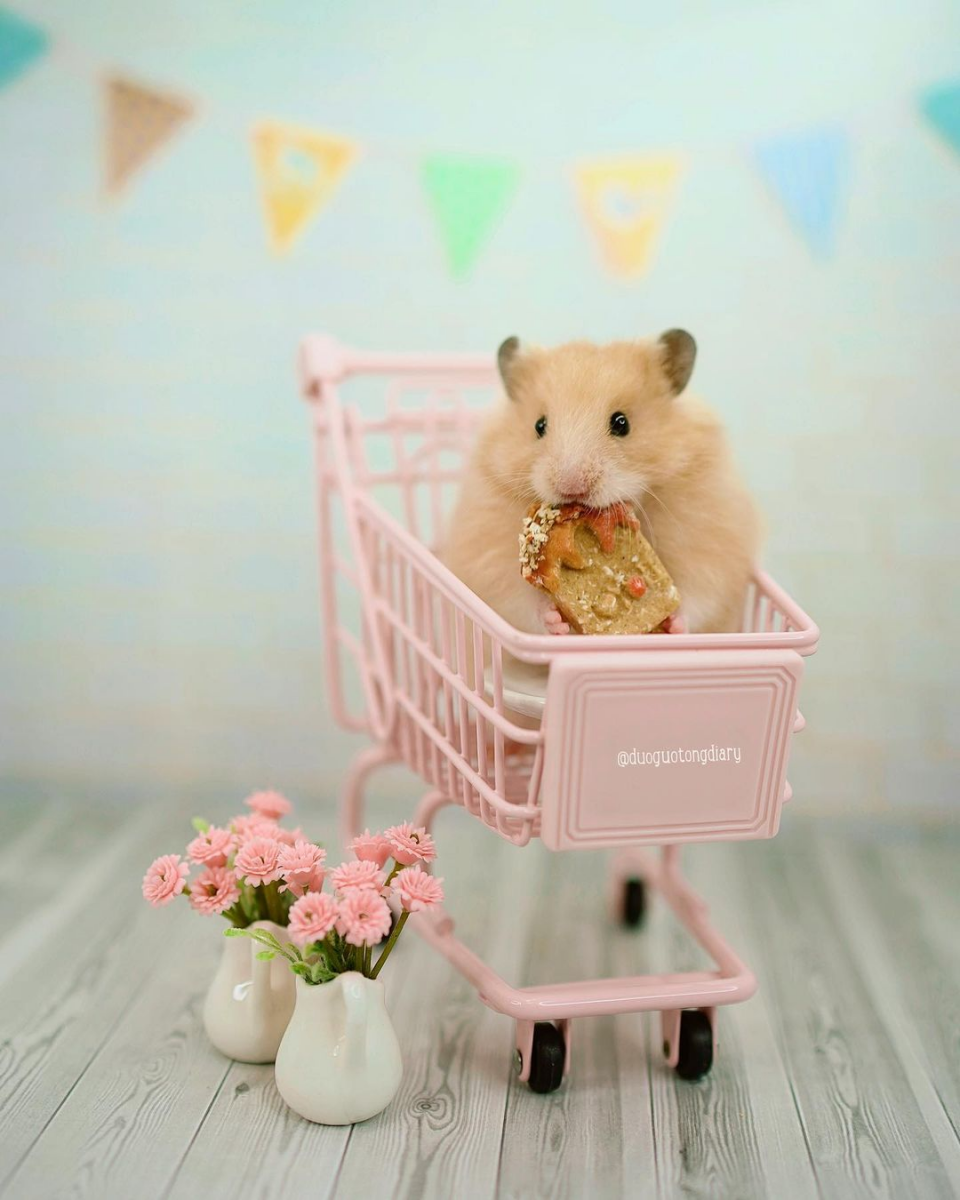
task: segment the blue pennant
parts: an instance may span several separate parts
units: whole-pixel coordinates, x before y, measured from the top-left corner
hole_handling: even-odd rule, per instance
[[[921,97],[920,104],[921,110],[933,127],[955,151],[960,152],[960,81],[928,89]]]
[[[829,257],[834,250],[835,236],[847,179],[850,156],[849,138],[841,128],[827,127],[769,139],[755,146],[754,153],[759,171],[781,205],[791,224],[817,257]]]

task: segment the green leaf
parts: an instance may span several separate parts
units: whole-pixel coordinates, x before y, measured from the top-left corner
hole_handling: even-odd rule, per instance
[[[255,957],[259,960],[267,961],[272,960],[277,956],[275,951],[269,950],[263,950],[256,953]]]
[[[265,930],[252,928],[249,932],[249,936],[261,944],[269,948],[275,952],[283,952],[283,949],[274,935]]]
[[[301,961],[292,964],[291,969],[294,973],[304,978],[308,978],[310,974],[310,969],[306,963]]]
[[[211,824],[201,817],[194,817],[192,820],[192,827],[199,833],[204,833],[208,831]]]
[[[224,930],[224,936],[228,937],[251,936],[251,932],[245,928],[230,927]]]

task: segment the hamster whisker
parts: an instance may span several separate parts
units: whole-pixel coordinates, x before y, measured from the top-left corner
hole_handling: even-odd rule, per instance
[[[679,525],[680,521],[660,497],[651,489],[642,484],[640,486],[643,492],[648,495],[657,502],[670,517]]]

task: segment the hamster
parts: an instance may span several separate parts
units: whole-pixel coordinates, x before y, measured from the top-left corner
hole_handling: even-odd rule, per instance
[[[759,552],[760,524],[754,503],[735,471],[722,425],[708,407],[685,392],[694,364],[697,346],[689,333],[674,329],[656,339],[598,345],[578,341],[551,349],[527,348],[512,336],[501,345],[497,359],[505,394],[481,427],[440,552],[441,560],[500,615],[523,632],[564,634],[570,631],[548,596],[521,579],[518,558],[518,536],[524,515],[534,502],[577,503],[599,508],[621,501],[632,504],[650,541],[679,589],[682,605],[666,632],[725,632],[740,629],[747,587]]]

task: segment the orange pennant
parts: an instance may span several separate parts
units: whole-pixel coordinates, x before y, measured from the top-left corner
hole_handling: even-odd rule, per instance
[[[253,147],[271,248],[281,254],[290,247],[311,219],[329,200],[358,153],[358,145],[346,139],[298,127],[271,122],[258,125],[253,131]]]
[[[103,83],[106,107],[104,161],[104,186],[110,196],[121,192],[131,178],[195,114],[195,105],[185,98],[158,91],[123,77],[109,76]]]
[[[576,186],[586,220],[598,242],[603,259],[610,270],[622,276],[640,276],[648,267],[667,211],[671,203],[682,164],[676,156],[630,156],[583,163],[576,168]]]

